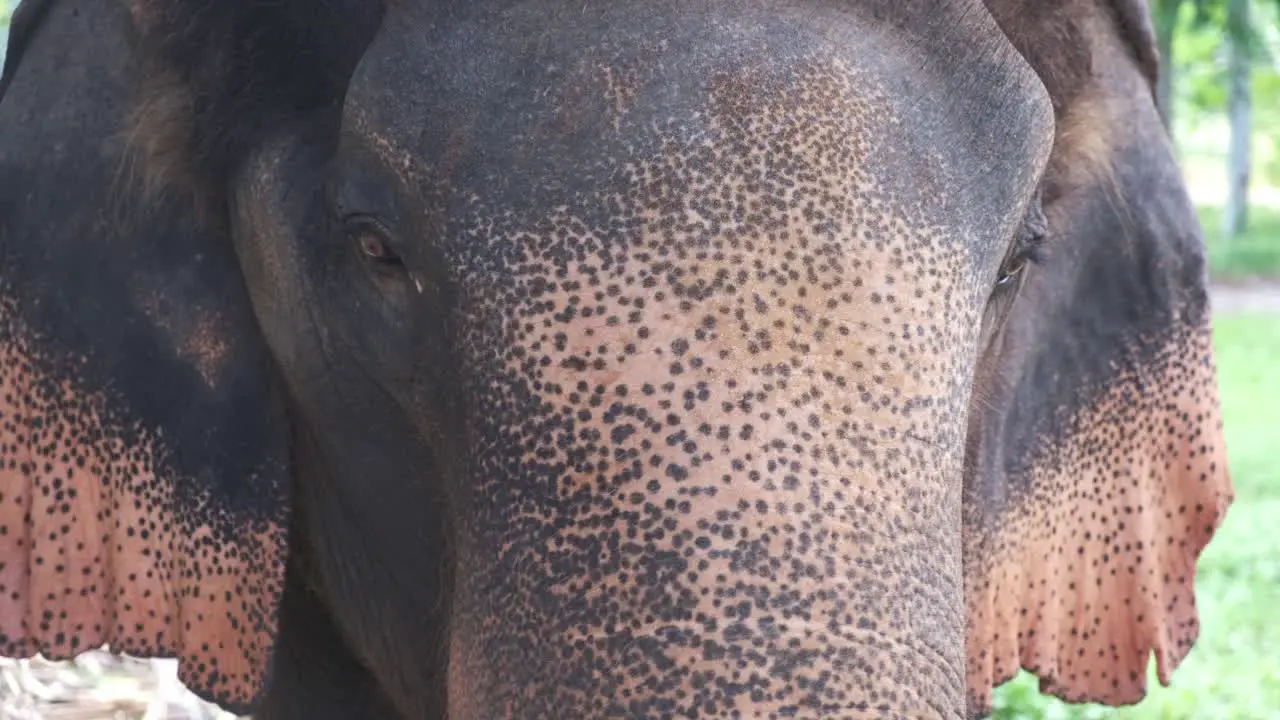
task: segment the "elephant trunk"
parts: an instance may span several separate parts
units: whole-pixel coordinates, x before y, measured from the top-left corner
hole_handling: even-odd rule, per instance
[[[618,374],[543,372],[539,388],[565,396],[562,405],[530,392],[518,416],[544,419],[518,439],[488,428],[487,475],[475,483],[466,517],[482,520],[462,533],[452,629],[451,717],[612,717],[687,716],[956,717],[962,713],[964,680],[960,518],[963,382],[949,383],[948,363],[896,358],[877,363],[878,372],[857,372],[896,343],[889,338],[814,344],[795,364],[764,359],[771,351],[729,327],[686,345],[696,334],[676,324],[649,330],[651,346],[668,348],[663,362],[624,363]],[[672,367],[694,368],[704,359],[695,378],[674,382]],[[756,361],[724,374],[736,354]],[[767,343],[785,346],[796,339],[777,335]],[[519,441],[525,451],[492,454]]]
[[[487,591],[473,589],[457,610],[451,662],[451,717],[656,717],[741,712],[744,716],[885,717],[956,717],[963,705],[963,630],[956,492],[908,490],[903,477],[877,492],[841,491],[825,480],[806,481],[790,491],[748,492],[726,485],[719,510],[673,528],[659,520],[646,524],[644,506],[599,524],[596,537],[579,536],[538,549],[512,547],[496,559],[503,572],[491,575]]]

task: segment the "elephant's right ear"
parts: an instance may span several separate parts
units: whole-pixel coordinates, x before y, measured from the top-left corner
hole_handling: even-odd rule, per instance
[[[38,21],[19,25],[0,98],[0,486],[0,655],[65,659],[106,643],[114,652],[180,658],[180,679],[201,696],[236,711],[248,710],[267,683],[286,559],[289,428],[271,363],[256,324],[231,244],[215,225],[194,226],[187,208],[169,201],[144,204],[127,174],[122,143],[137,68],[127,39],[132,32],[123,4],[47,1]]]
[[[993,687],[1025,668],[1039,676],[1041,690],[1071,702],[1136,703],[1145,696],[1152,655],[1160,682],[1166,685],[1199,636],[1195,586],[1198,559],[1220,526],[1234,498],[1222,427],[1202,233],[1153,100],[1154,51],[1141,0],[1119,0],[1058,4],[989,0],[1003,29],[1043,80],[1056,108],[1055,144],[1041,187],[1048,232],[1041,261],[1027,268],[1021,291],[985,360],[983,405],[971,414],[970,456],[964,503],[966,639],[970,715],[990,714]]]

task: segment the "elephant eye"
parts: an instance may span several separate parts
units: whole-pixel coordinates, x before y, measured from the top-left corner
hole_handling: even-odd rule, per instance
[[[1005,286],[1014,281],[1025,269],[1028,264],[1038,263],[1041,259],[1044,240],[1043,236],[1037,236],[1026,241],[1019,243],[1019,247],[1015,248],[1001,268],[996,282],[996,286]]]
[[[379,264],[390,266],[403,266],[403,261],[393,249],[384,231],[378,222],[366,216],[353,216],[346,219],[346,233],[364,257]]]
[[[1040,261],[1047,236],[1047,224],[1038,198],[1030,209],[1016,240],[1002,265],[996,282],[996,286],[1006,286],[1017,278],[1025,269],[1029,263],[1036,263]]]
[[[1023,257],[1017,257],[1011,262],[1006,264],[1001,270],[996,283],[997,286],[1004,286],[1011,282],[1020,274],[1027,264],[1028,259]]]

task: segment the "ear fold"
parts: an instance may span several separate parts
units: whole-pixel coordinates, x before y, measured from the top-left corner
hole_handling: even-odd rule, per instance
[[[40,24],[44,16],[52,4],[52,0],[24,0],[15,8],[10,21],[9,37],[4,58],[0,66],[0,98],[4,95],[7,87],[14,74],[16,59],[24,54],[26,44],[34,34],[33,28]]]
[[[1154,25],[1148,0],[1111,0],[1107,4],[1114,14],[1118,35],[1129,49],[1153,92],[1158,78],[1160,58],[1157,46]]]
[[[341,102],[351,74],[382,19],[382,0],[219,0],[133,0],[132,10],[145,60],[142,101],[133,131],[138,149],[144,154],[146,182],[152,187],[176,185],[194,194],[203,212],[223,213],[225,183],[263,138],[325,106]]]
[[[1028,55],[1058,105],[1057,143],[1043,184],[1049,230],[1047,255],[1028,278],[992,362],[989,408],[975,411],[969,435],[974,474],[965,487],[964,517],[969,707],[975,717],[990,713],[992,688],[1025,667],[1039,676],[1042,690],[1072,702],[1134,703],[1144,697],[1150,653],[1155,653],[1159,678],[1165,684],[1199,635],[1194,589],[1197,558],[1219,525],[1233,497],[1221,430],[1201,234],[1144,79],[1113,16],[1079,2],[1072,32],[1017,37],[1016,45],[1036,46],[1041,62]],[[1054,66],[1053,38],[1073,34],[1086,39],[1088,81]],[[1048,26],[1005,10],[1006,33]],[[1019,3],[1024,16],[1041,12],[1035,3]]]
[[[126,38],[132,32],[121,4],[53,2],[18,27],[0,98],[0,473],[0,654],[65,659],[105,643],[118,653],[179,657],[181,680],[205,698],[235,710],[247,710],[267,682],[285,563],[288,473],[287,420],[228,237],[189,222],[190,209],[172,202],[143,205],[128,174],[122,142],[136,68]]]

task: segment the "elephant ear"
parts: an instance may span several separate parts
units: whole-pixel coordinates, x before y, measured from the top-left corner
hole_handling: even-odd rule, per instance
[[[268,678],[286,557],[289,470],[287,419],[229,240],[214,226],[196,227],[184,202],[141,200],[123,146],[138,67],[128,40],[132,31],[124,5],[83,0],[25,0],[5,71],[0,99],[0,474],[0,655],[65,659],[101,645],[132,655],[180,658],[180,679],[204,698],[243,712],[260,695]]]
[[[977,393],[988,401],[974,410],[969,439],[971,469],[964,492],[965,588],[967,611],[967,674],[970,715],[990,713],[992,688],[1025,668],[1039,676],[1042,691],[1072,702],[1135,703],[1145,695],[1150,654],[1155,654],[1159,679],[1164,685],[1199,635],[1194,587],[1197,559],[1222,521],[1233,496],[1224,448],[1213,355],[1202,236],[1154,105],[1144,56],[1115,6],[1085,2],[1054,4],[993,1],[989,4],[1005,32],[1039,73],[1054,101],[1057,117],[1056,143],[1042,186],[1049,229],[1045,258],[1030,269],[1007,322],[990,350]]]

